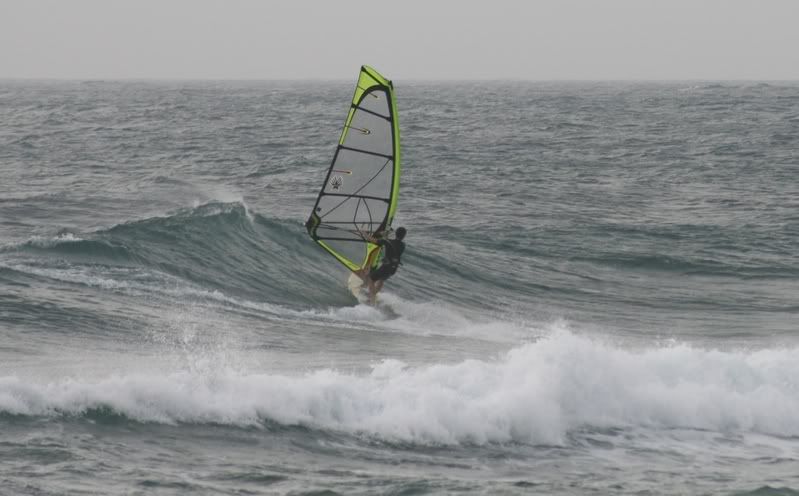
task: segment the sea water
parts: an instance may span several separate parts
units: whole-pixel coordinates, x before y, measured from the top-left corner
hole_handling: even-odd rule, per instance
[[[595,494],[799,495],[799,84],[777,82],[395,82],[402,134],[403,168],[396,225],[408,228],[403,265],[379,297],[386,311],[359,304],[347,289],[347,270],[310,240],[303,227],[329,166],[352,95],[353,82],[3,81],[0,89],[0,494]]]

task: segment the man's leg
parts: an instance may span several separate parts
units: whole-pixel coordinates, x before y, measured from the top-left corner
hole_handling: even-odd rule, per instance
[[[368,278],[369,294],[369,301],[370,305],[374,306],[376,302],[376,296],[379,289],[377,289],[377,285],[380,284],[380,281],[375,281],[370,277]]]
[[[369,255],[366,263],[362,269],[355,273],[367,284],[371,282],[370,273],[373,269],[373,262],[381,250],[377,249],[372,251]]]
[[[370,289],[370,302],[373,307],[376,303],[376,298],[378,293],[382,290],[385,280],[382,279],[377,281],[372,282]]]

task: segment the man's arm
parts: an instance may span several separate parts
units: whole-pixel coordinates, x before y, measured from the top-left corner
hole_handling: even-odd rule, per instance
[[[384,238],[376,236],[380,233],[375,233],[375,235],[371,235],[366,237],[366,240],[371,243],[377,245],[381,247],[385,246],[387,242]]]

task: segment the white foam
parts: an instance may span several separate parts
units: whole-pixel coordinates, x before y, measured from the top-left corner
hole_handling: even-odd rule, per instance
[[[66,282],[82,284],[89,286],[99,287],[108,290],[130,289],[138,284],[102,276],[95,274],[90,266],[72,266],[57,268],[46,268],[24,264],[8,264],[7,267],[17,271],[51,279]],[[114,275],[127,274],[133,273],[135,269],[123,268],[114,268]],[[105,268],[103,273],[107,276],[110,269]]]
[[[210,186],[197,187],[205,198],[196,198],[192,203],[192,207],[195,208],[216,203],[223,203],[218,210],[209,211],[208,216],[227,212],[227,210],[223,205],[232,203],[239,204],[244,208],[246,218],[252,223],[254,222],[254,216],[246,202],[242,192],[218,185]]]
[[[155,294],[159,294],[180,299],[188,297],[204,300],[210,300],[277,315],[290,314],[293,312],[281,306],[264,302],[256,302],[230,297],[218,290],[208,290],[188,285],[185,281],[170,275],[139,268],[80,265],[68,265],[56,268],[52,267],[47,268],[24,264],[8,264],[0,263],[0,267],[7,267],[16,271],[35,275],[59,281],[84,285],[110,291],[116,291],[137,296]]]
[[[443,301],[415,301],[405,300],[389,292],[380,293],[380,301],[387,305],[400,317],[386,321],[385,326],[410,334],[455,336],[472,338],[505,343],[516,343],[538,337],[546,333],[541,329],[523,322],[514,322],[489,318],[476,312],[468,313],[466,309],[455,307]]]
[[[380,293],[377,308],[364,304],[358,304],[354,306],[332,307],[323,310],[317,309],[294,311],[286,308],[282,308],[283,315],[342,324],[348,327],[357,326],[363,330],[365,324],[371,330],[421,336],[456,336],[505,343],[517,343],[541,336],[546,331],[523,322],[517,323],[488,319],[478,314],[466,314],[464,309],[458,308],[441,301],[426,301],[422,302],[405,300],[394,294],[385,291]]]
[[[315,318],[323,318],[346,323],[378,323],[386,320],[387,316],[378,309],[367,304],[359,304],[354,306],[340,307],[331,307],[324,311],[310,310],[299,312],[299,315]]]
[[[753,351],[711,351],[680,345],[635,351],[564,332],[557,332],[548,337],[518,347],[494,359],[464,361],[460,363],[409,367],[395,360],[382,361],[365,374],[345,373],[330,369],[294,374],[223,370],[162,373],[111,375],[101,379],[55,379],[50,382],[25,380],[10,376],[0,378],[0,412],[28,415],[80,414],[90,408],[109,407],[139,421],[166,422],[214,422],[233,425],[259,425],[264,420],[347,432],[384,439],[418,443],[485,443],[490,442],[563,443],[567,432],[588,426],[645,429],[700,429],[729,432],[750,432],[782,436],[799,436],[799,366],[796,348]]]
[[[27,241],[30,245],[42,248],[50,248],[58,244],[83,241],[84,239],[77,236],[72,233],[66,232],[68,233],[62,233],[55,236],[41,236],[37,235],[32,237]]]

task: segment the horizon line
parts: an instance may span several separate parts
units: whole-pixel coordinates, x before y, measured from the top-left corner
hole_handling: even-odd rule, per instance
[[[237,78],[171,77],[0,77],[0,81],[18,82],[31,81],[72,82],[350,82],[356,78],[308,78],[296,77],[274,78]],[[428,79],[416,78],[399,79],[400,81],[432,83],[443,82],[561,82],[569,83],[578,82],[720,82],[799,82],[799,78],[764,78],[760,79],[746,78],[642,78],[599,78],[595,79],[587,78],[519,78],[515,77],[501,78],[432,78]]]

